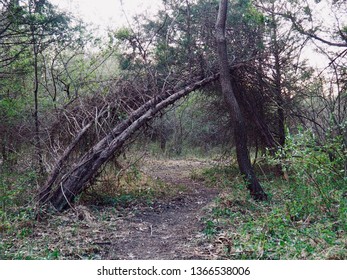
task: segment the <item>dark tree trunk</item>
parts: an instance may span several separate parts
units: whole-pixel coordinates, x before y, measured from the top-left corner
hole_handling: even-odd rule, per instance
[[[40,177],[41,176],[43,176],[44,172],[43,159],[41,143],[40,134],[40,125],[38,113],[38,83],[39,85],[38,76],[38,75],[37,53],[34,53],[34,71],[35,75],[34,96],[34,116],[35,130],[35,134],[34,139],[36,152],[37,162]]]
[[[284,104],[282,94],[282,84],[281,80],[282,72],[280,60],[280,53],[277,35],[277,28],[275,25],[274,29],[273,42],[273,52],[275,60],[275,70],[274,74],[275,90],[275,97],[277,105],[278,128],[278,144],[280,147],[284,147],[285,143],[285,125]],[[275,19],[273,15],[273,22],[275,22]]]
[[[121,149],[123,145],[133,134],[136,131],[160,111],[181,98],[211,82],[217,79],[217,74],[194,83],[175,93],[166,93],[147,102],[132,113],[127,119],[120,123],[104,138],[95,145],[83,156],[77,162],[69,171],[64,174],[59,174],[64,161],[77,141],[73,141],[61,159],[57,163],[44,187],[40,190],[39,202],[44,203],[50,202],[59,212],[71,206],[76,196],[80,194],[85,189],[87,185],[97,174],[101,166],[109,160],[113,158],[114,154]],[[76,138],[81,137],[83,133],[83,129]]]
[[[41,145],[40,132],[39,109],[39,99],[38,101],[39,87],[38,59],[39,51],[39,44],[35,34],[35,29],[34,25],[31,25],[31,31],[33,54],[34,62],[33,60],[34,72],[34,114],[33,112],[35,129],[34,140],[34,144],[35,148],[37,165],[39,176],[42,177],[44,173],[43,156],[42,146]]]
[[[247,183],[251,196],[257,200],[267,200],[267,195],[263,190],[255,174],[249,158],[249,155],[247,147],[247,138],[244,121],[239,105],[235,97],[230,78],[227,51],[227,47],[225,35],[228,0],[220,0],[219,7],[218,16],[216,24],[216,36],[220,70],[220,81],[222,88],[223,94],[227,102],[234,125],[234,134],[237,156],[238,163],[240,171]]]
[[[272,44],[272,50],[275,61],[275,66],[273,74],[274,84],[274,91],[275,99],[277,107],[277,136],[278,134],[277,148],[273,152],[279,148],[283,148],[285,145],[285,121],[284,100],[282,94],[282,70],[280,54],[280,48],[278,40],[278,28],[274,12],[272,14],[273,29]],[[285,176],[286,178],[286,173],[284,172],[281,164],[277,164],[277,174],[281,176]],[[274,3],[273,5],[273,10],[275,10]]]

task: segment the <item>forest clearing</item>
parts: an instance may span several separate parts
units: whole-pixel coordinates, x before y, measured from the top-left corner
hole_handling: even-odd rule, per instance
[[[155,15],[139,14],[120,27],[109,28],[106,35],[98,35],[95,27],[48,0],[1,0],[0,8],[0,259],[140,260],[144,259],[237,260],[347,260],[347,42],[346,1],[332,0],[311,1],[261,0],[163,0]]]

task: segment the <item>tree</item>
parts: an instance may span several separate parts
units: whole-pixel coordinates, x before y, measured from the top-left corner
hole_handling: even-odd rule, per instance
[[[230,70],[228,62],[227,45],[225,35],[228,1],[226,0],[220,0],[218,15],[216,23],[216,37],[220,71],[220,80],[224,97],[229,107],[231,117],[234,124],[234,136],[238,163],[239,165],[240,171],[246,181],[252,197],[257,200],[266,200],[267,196],[263,190],[255,174],[249,158],[249,155],[247,147],[247,137],[245,129],[244,120],[240,108],[236,99],[234,93],[230,80],[229,72]]]
[[[27,8],[25,10],[26,14],[24,14],[24,21],[28,28],[28,33],[30,37],[30,44],[32,48],[32,52],[33,60],[32,64],[34,72],[34,85],[33,89],[34,101],[34,110],[33,117],[34,115],[35,132],[34,143],[35,147],[39,172],[40,176],[44,175],[43,153],[42,149],[39,114],[39,95],[40,77],[44,73],[40,73],[39,56],[43,54],[45,50],[54,44],[58,44],[62,45],[71,40],[69,37],[72,31],[69,26],[70,19],[61,13],[57,13],[52,5],[48,1],[44,0],[37,1],[33,0],[29,0]]]
[[[346,129],[347,115],[346,106],[347,102],[346,95],[346,90],[347,86],[346,79],[347,30],[346,13],[347,4],[346,1],[334,1],[325,0],[312,3],[308,3],[304,6],[298,1],[293,1],[292,8],[294,11],[287,8],[282,11],[278,11],[277,15],[287,20],[300,35],[306,37],[315,48],[311,52],[315,51],[318,59],[322,61],[326,60],[326,66],[320,65],[323,68],[317,73],[306,71],[307,81],[301,78],[302,88],[297,88],[296,93],[293,99],[299,105],[292,108],[293,112],[302,125],[309,129],[313,130],[316,136],[317,146],[323,146],[330,142],[342,141],[341,150],[327,151],[331,160],[342,156],[345,152],[347,145],[347,134]],[[320,6],[324,8],[325,14],[323,20],[319,10]],[[347,170],[347,162],[345,162],[344,170]],[[327,13],[329,9],[331,13]]]
[[[86,187],[97,174],[101,166],[113,157],[122,147],[129,138],[141,127],[159,112],[179,99],[196,90],[210,83],[216,79],[219,75],[213,75],[202,80],[197,81],[176,92],[165,92],[160,95],[153,98],[148,101],[132,113],[124,120],[120,122],[102,139],[90,149],[87,153],[80,157],[75,165],[69,167],[67,171],[62,174],[62,165],[68,157],[81,136],[88,129],[88,125],[79,133],[75,141],[71,142],[74,144],[67,149],[63,156],[63,160],[58,161],[51,175],[45,185],[41,188],[39,196],[39,202],[44,203],[50,202],[58,211],[62,211],[70,206],[74,200]]]
[[[22,18],[23,11],[18,5],[18,1],[3,0],[0,4],[0,113],[0,136],[2,163],[6,166],[11,168],[16,161],[16,153],[20,145],[18,140],[21,138],[20,131],[27,131],[29,127],[24,120],[28,118],[30,113],[26,109],[26,105],[28,101],[26,91],[24,88],[26,83],[26,76],[32,74],[29,61],[29,52],[27,46],[28,42],[26,32],[17,27],[23,23]]]
[[[114,104],[118,103],[125,104],[123,113],[128,116],[124,119],[124,115],[115,124],[110,132],[103,138],[92,146],[85,154],[81,154],[74,163],[68,163],[68,158],[81,136],[88,129],[84,127],[57,163],[50,176],[40,191],[39,199],[42,203],[51,202],[60,212],[71,204],[77,195],[83,191],[93,180],[97,176],[100,169],[105,163],[118,154],[124,144],[135,132],[158,113],[173,102],[195,90],[212,84],[217,88],[212,82],[216,80],[216,74],[205,78],[204,75],[218,69],[216,62],[215,43],[210,37],[213,32],[213,24],[208,32],[204,32],[198,18],[201,8],[187,3],[185,7],[177,7],[178,14],[171,18],[164,17],[163,22],[154,24],[150,22],[140,28],[145,28],[145,32],[135,31],[131,28],[119,30],[114,36],[124,44],[124,51],[121,61],[123,72],[124,86],[112,89],[117,96],[114,100]],[[232,110],[238,161],[239,160],[241,172],[244,176],[253,197],[260,200],[265,200],[266,196],[255,175],[248,156],[246,132],[243,127],[241,110],[237,108],[235,120]],[[231,37],[234,44],[239,43],[240,47],[236,49],[240,56],[239,60],[242,64],[242,57],[255,51],[252,47],[248,52],[241,42],[246,42],[251,45],[255,42],[254,38],[248,39],[243,32],[240,36],[241,43]],[[216,15],[215,8],[202,0],[203,10],[207,8]],[[190,52],[188,57],[184,56],[188,39]],[[189,24],[186,24],[185,17],[180,17],[182,12],[189,17]],[[165,45],[162,44],[162,37],[167,38]],[[177,26],[179,30],[174,30],[173,25]],[[195,12],[197,17],[190,18]],[[204,46],[204,40],[210,44]],[[194,66],[187,62],[187,61],[194,62]],[[250,24],[249,28],[257,27]],[[206,17],[211,22],[211,17]],[[154,48],[149,46],[154,43]]]
[[[49,54],[53,53],[56,49],[61,48],[77,41],[75,37],[76,31],[79,27],[72,26],[70,17],[58,11],[47,1],[36,1],[32,0],[22,1],[14,1],[2,1],[0,24],[0,47],[1,51],[0,60],[0,83],[1,85],[0,100],[3,99],[3,105],[14,103],[22,103],[26,104],[20,107],[24,110],[27,110],[28,104],[33,104],[33,113],[32,111],[34,129],[21,135],[24,141],[32,143],[36,151],[34,156],[39,174],[43,175],[44,171],[42,139],[42,120],[39,118],[43,108],[40,108],[40,103],[46,100],[45,92],[42,87],[45,68],[43,66]],[[5,112],[3,125],[7,123],[8,116]],[[4,140],[8,137],[6,132],[1,143],[9,142]],[[23,112],[23,118],[27,118],[26,112]],[[30,99],[28,92],[33,92]],[[16,143],[20,142],[18,137],[17,141],[12,141]],[[10,131],[8,126],[5,130]],[[45,109],[50,106],[47,104]],[[25,140],[26,137],[31,140]]]

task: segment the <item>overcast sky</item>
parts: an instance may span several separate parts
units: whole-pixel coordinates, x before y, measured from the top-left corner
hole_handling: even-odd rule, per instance
[[[91,22],[103,29],[107,29],[107,27],[116,28],[127,24],[125,13],[129,19],[137,13],[153,13],[157,10],[161,0],[121,0],[50,0],[50,2],[78,16],[88,23]]]

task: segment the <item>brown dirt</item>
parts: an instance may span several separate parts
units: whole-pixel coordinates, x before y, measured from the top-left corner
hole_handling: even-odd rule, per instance
[[[156,202],[153,206],[145,209],[131,217],[123,219],[119,226],[118,233],[122,232],[120,237],[117,243],[113,245],[106,258],[129,259],[197,259],[206,258],[201,251],[202,226],[201,218],[203,213],[203,209],[217,196],[218,190],[214,188],[208,188],[201,182],[194,181],[190,178],[190,174],[195,170],[208,166],[211,163],[199,161],[175,160],[177,161],[155,161],[147,162],[144,169],[146,173],[163,181],[163,182],[171,184],[173,189],[179,187],[183,189],[179,195],[171,199],[160,202]]]

